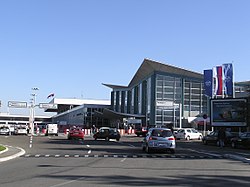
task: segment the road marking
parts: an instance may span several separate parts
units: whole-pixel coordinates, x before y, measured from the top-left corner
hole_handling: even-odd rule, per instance
[[[30,140],[29,143],[30,141],[29,147],[32,148],[33,140],[33,136],[31,134],[30,139]]]
[[[128,158],[124,158],[120,161],[123,162]]]
[[[81,177],[77,178],[77,179],[65,182],[54,185],[50,186],[51,187],[55,187],[64,186],[74,182],[79,181],[86,178],[87,177]]]

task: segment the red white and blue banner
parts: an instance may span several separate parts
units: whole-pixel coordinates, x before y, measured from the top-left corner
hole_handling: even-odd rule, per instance
[[[215,84],[214,95],[218,96],[222,96],[223,94],[223,75],[222,66],[216,66],[214,69],[214,74]]]
[[[234,88],[233,71],[233,67],[231,63],[227,63],[229,64],[223,64],[222,66],[218,66],[214,67],[210,70],[204,70],[204,83],[205,95],[212,98],[219,96],[220,97],[234,97]]]

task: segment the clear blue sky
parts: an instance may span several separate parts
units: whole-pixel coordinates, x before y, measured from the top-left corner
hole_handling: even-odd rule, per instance
[[[0,99],[2,103],[1,112],[6,112],[7,102],[12,100],[21,101],[29,101],[32,87],[39,87],[37,102],[50,102],[46,98],[52,91],[56,98],[79,98],[110,99],[110,89],[101,84],[106,83],[128,85],[144,58],[148,58],[165,63],[202,73],[204,69],[209,69],[214,66],[233,61],[236,81],[242,81],[249,80],[250,40],[250,0],[244,0],[105,0],[0,0],[0,42],[1,86]],[[22,113],[23,109],[16,111]]]

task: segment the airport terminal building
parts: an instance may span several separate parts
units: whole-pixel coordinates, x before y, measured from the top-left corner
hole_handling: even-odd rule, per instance
[[[130,82],[128,86],[115,85],[111,84],[103,84],[112,89],[111,94],[111,111],[108,112],[113,114],[120,118],[125,117],[129,118],[140,119],[143,126],[154,125],[167,125],[171,124],[175,127],[184,127],[189,125],[189,121],[200,115],[207,113],[208,98],[204,95],[203,82],[203,74],[184,69],[147,59],[145,59]]]
[[[141,65],[130,82],[127,86],[110,84],[102,84],[111,89],[110,100],[80,99],[65,99],[53,98],[49,104],[55,104],[59,107],[45,109],[45,112],[52,112],[57,113],[51,117],[40,118],[36,115],[35,120],[35,124],[57,123],[61,129],[74,125],[81,126],[84,128],[90,128],[94,125],[97,127],[108,126],[120,128],[128,127],[131,124],[134,128],[137,123],[143,126],[157,125],[160,126],[164,125],[176,128],[185,127],[194,127],[200,130],[204,128],[202,123],[192,123],[198,118],[204,122],[202,117],[204,113],[210,115],[210,99],[204,95],[203,74],[155,61],[145,58]],[[30,124],[29,116],[18,116],[2,113],[0,116],[0,125],[8,124],[12,125],[19,124]],[[250,81],[234,82],[235,98],[239,97],[250,98]],[[248,113],[247,124],[250,125],[250,103],[248,98]],[[209,125],[209,118],[206,124]]]

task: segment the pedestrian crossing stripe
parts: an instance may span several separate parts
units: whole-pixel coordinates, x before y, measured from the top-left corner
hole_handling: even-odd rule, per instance
[[[182,159],[223,159],[223,156],[213,156],[209,155],[205,156],[197,155],[184,155],[180,154],[174,155],[160,155],[142,154],[135,155],[131,154],[102,154],[98,155],[94,154],[88,154],[78,155],[80,154],[74,155],[68,155],[70,154],[62,155],[57,154],[53,155],[45,154],[46,155],[41,154],[29,155],[31,154],[27,154],[20,157],[29,158],[161,158]]]

